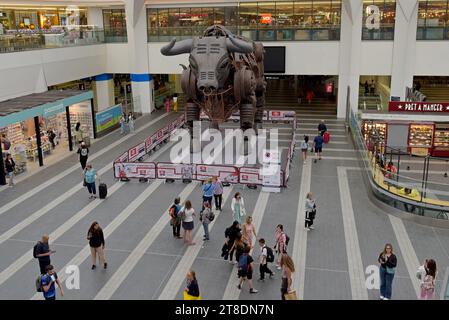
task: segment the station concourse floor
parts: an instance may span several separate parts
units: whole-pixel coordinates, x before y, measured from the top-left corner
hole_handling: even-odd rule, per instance
[[[210,228],[210,241],[202,245],[203,230],[197,219],[193,234],[197,241],[195,246],[187,247],[182,240],[174,240],[166,211],[176,196],[181,195],[182,200],[189,198],[197,210],[201,202],[201,191],[198,183],[185,184],[178,182],[167,184],[159,180],[146,184],[137,181],[119,182],[113,178],[112,161],[120,154],[175,118],[176,114],[165,114],[160,111],[138,119],[135,134],[121,136],[117,130],[90,147],[90,161],[100,173],[101,180],[107,184],[109,193],[106,200],[89,200],[87,192],[82,186],[82,172],[75,154],[40,171],[11,188],[3,188],[0,192],[0,299],[42,299],[41,294],[35,292],[35,282],[39,269],[38,262],[32,256],[32,247],[43,233],[50,233],[50,247],[56,251],[51,260],[60,278],[64,281],[66,265],[78,265],[80,272],[80,289],[65,289],[65,296],[60,299],[182,299],[186,271],[195,269],[203,299],[280,299],[281,273],[272,265],[275,277],[258,283],[258,265],[255,265],[254,284],[259,293],[249,294],[247,284],[238,292],[236,267],[220,258],[225,228],[232,224],[231,201],[232,195],[239,190],[243,195],[248,213],[253,215],[258,236],[266,239],[269,246],[274,245],[274,231],[277,224],[283,224],[290,239],[288,250],[295,263],[294,285],[299,299],[329,299],[333,300],[378,299],[379,293],[375,286],[365,286],[366,271],[377,264],[378,255],[386,243],[391,243],[398,258],[398,266],[393,285],[393,299],[417,299],[416,268],[427,258],[435,258],[438,268],[436,296],[439,297],[445,271],[449,266],[449,230],[427,227],[403,220],[382,211],[370,200],[350,138],[345,131],[343,121],[319,111],[298,111],[298,139],[304,134],[314,136],[319,119],[325,119],[331,135],[331,142],[324,147],[322,160],[313,164],[310,151],[307,165],[302,163],[300,151],[296,150],[291,169],[288,187],[279,194],[267,193],[238,186],[226,187],[222,213],[218,214]],[[88,228],[93,221],[98,221],[105,232],[107,269],[91,270],[91,260],[86,237]],[[304,196],[311,190],[317,199],[317,214],[314,231],[304,231]],[[171,142],[151,156],[150,161],[169,161]],[[257,262],[259,248],[256,244],[253,256]]]

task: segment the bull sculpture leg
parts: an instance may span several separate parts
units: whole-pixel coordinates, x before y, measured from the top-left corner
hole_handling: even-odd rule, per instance
[[[190,137],[190,152],[192,153],[201,151],[200,150],[199,141],[197,141],[196,137],[193,136],[193,125],[195,121],[200,121],[200,111],[199,106],[192,102],[188,102],[186,105],[186,121],[187,127],[189,131]]]

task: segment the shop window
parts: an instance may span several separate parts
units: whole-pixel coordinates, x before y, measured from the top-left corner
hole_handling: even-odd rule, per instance
[[[293,40],[293,30],[292,26],[294,25],[294,2],[276,2],[276,14],[275,18],[277,26],[277,40]]]
[[[241,35],[250,39],[257,40],[257,30],[258,10],[257,3],[239,3],[239,31]]]
[[[294,18],[295,24],[297,28],[295,32],[295,40],[310,40],[310,31],[313,25],[312,12],[312,1],[296,1],[294,4]]]
[[[180,14],[179,12],[180,17],[179,20],[181,32],[181,38],[190,38],[192,34],[191,27],[191,12],[190,8],[180,8]]]
[[[127,34],[126,27],[125,9],[109,9],[107,10],[103,10],[103,22],[104,26],[105,38],[106,42],[125,42]]]
[[[257,21],[258,25],[258,40],[263,41],[271,41],[276,40],[275,36],[276,16],[276,6],[274,2],[260,2],[258,5],[258,17]]]
[[[418,19],[417,40],[438,40],[449,39],[448,34],[448,0],[428,0],[422,1],[419,2]]]
[[[168,20],[168,24],[169,34],[172,38],[174,37],[179,38],[181,30],[180,29],[180,23],[179,18],[180,20],[180,15],[179,8],[171,8],[169,9]]]
[[[147,18],[148,36],[148,40],[151,41],[158,41],[158,29],[157,25],[158,23],[157,19],[158,19],[157,9],[147,9]]]
[[[394,29],[396,6],[396,0],[363,0],[363,11],[364,9],[363,17],[362,40],[394,40]]]

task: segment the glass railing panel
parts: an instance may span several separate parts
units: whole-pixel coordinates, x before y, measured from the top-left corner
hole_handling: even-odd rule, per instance
[[[449,40],[448,34],[449,28],[441,27],[420,26],[417,30],[417,40]]]
[[[362,32],[362,40],[394,40],[394,25],[391,25],[387,26],[383,26],[378,29],[369,29],[365,27],[363,27]]]

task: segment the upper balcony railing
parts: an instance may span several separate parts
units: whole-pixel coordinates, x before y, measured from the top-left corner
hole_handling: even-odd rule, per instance
[[[257,28],[240,26],[241,27],[231,26],[227,26],[225,27],[234,33],[255,41],[336,41],[340,40],[340,26],[308,27],[310,28],[294,26],[261,27]],[[153,28],[148,29],[148,42],[162,42],[169,41],[174,38],[180,40],[202,35],[207,26],[202,26],[200,27],[175,27]]]
[[[114,30],[117,32],[112,32],[108,30],[103,30],[95,27],[83,26],[78,26],[74,27],[54,27],[49,30],[9,30],[0,36],[0,53],[7,53],[33,50],[57,48],[91,45],[114,42],[127,42],[126,30]]]
[[[417,40],[449,40],[449,26],[443,27],[445,26],[419,26],[417,30]]]

